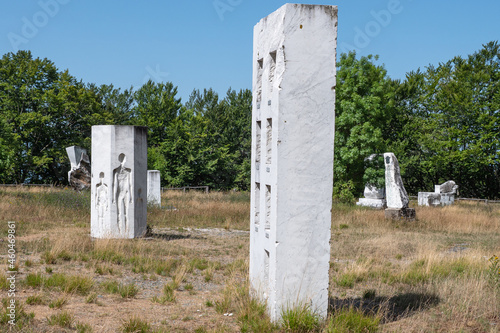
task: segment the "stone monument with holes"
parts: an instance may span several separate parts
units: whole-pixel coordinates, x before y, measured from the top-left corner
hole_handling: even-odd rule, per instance
[[[95,238],[132,238],[144,236],[146,229],[147,191],[147,127],[137,126],[98,125],[100,126],[92,126],[92,154],[93,158],[92,167],[91,202],[91,236]]]
[[[148,204],[154,206],[161,207],[161,185],[160,170],[148,170],[147,179],[147,200]]]
[[[252,296],[267,303],[269,315],[273,321],[279,320],[283,310],[305,306],[325,318],[327,314],[328,297],[333,171],[334,117],[336,74],[337,6],[286,4],[262,20],[254,27],[253,68],[252,138],[250,245],[250,263],[249,270]]]
[[[400,172],[400,169],[398,161],[396,157],[393,153],[384,153],[385,171],[386,195],[386,200],[387,208],[385,211],[385,218],[395,219],[414,220],[415,218],[415,210],[408,207],[409,203],[409,197],[404,187]]]

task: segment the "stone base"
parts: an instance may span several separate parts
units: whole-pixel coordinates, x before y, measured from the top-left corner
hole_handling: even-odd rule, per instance
[[[416,216],[415,209],[411,208],[388,208],[386,209],[385,210],[385,218],[388,219],[399,220],[403,219],[407,221],[414,221]]]
[[[360,206],[369,207],[377,209],[383,209],[385,206],[385,199],[376,199],[364,198],[360,198],[356,205]]]

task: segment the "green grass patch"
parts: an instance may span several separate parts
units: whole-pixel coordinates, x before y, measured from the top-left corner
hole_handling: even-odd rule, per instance
[[[58,326],[64,328],[71,328],[73,324],[74,320],[73,316],[69,313],[65,311],[49,316],[47,319],[48,324],[52,326]]]
[[[309,307],[305,305],[300,305],[292,308],[284,309],[281,314],[281,320],[280,325],[285,331],[292,332],[319,332],[321,323],[320,317],[315,313]]]
[[[343,309],[335,312],[329,319],[327,329],[326,327],[326,332],[331,333],[358,332],[375,332],[379,329],[380,318],[373,316],[367,315],[357,310],[350,308],[352,309]]]

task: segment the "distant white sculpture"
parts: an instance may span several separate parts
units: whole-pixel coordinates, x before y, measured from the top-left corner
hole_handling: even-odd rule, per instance
[[[400,168],[397,159],[393,153],[384,153],[386,184],[386,199],[388,208],[408,208],[409,199],[406,191],[404,187],[400,173]]]
[[[161,207],[161,185],[160,170],[148,170],[147,185],[147,203],[151,205],[155,205],[156,206]]]
[[[146,192],[147,178],[147,128],[138,126],[125,126],[101,125],[92,127],[92,143],[93,161],[92,165],[91,226],[91,236],[97,238],[132,238],[144,236],[146,230],[146,215],[147,205],[144,196]]]
[[[386,195],[387,208],[385,211],[386,218],[398,219],[401,218],[411,220],[415,218],[415,210],[411,208],[408,208],[409,198],[402,181],[399,164],[397,159],[393,153],[384,153],[385,171]]]
[[[68,182],[74,189],[79,191],[90,188],[91,183],[90,160],[85,149],[81,147],[77,146],[72,146],[66,148],[67,153],[70,160],[71,168],[68,174]]]
[[[385,188],[378,188],[366,183],[364,191],[364,198],[360,198],[356,205],[380,209],[384,208],[386,203],[385,198]],[[372,161],[378,154],[371,154],[366,160]]]
[[[455,195],[457,194],[458,186],[455,182],[450,180],[440,185],[435,185],[435,192],[418,192],[418,206],[445,206],[453,204],[455,200]]]

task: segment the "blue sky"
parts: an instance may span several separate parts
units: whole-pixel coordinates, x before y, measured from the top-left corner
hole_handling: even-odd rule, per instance
[[[30,49],[34,56],[52,60],[60,70],[68,69],[71,74],[85,82],[100,84],[112,84],[120,88],[139,87],[149,78],[158,81],[171,81],[178,87],[179,95],[185,101],[193,89],[213,88],[223,97],[229,86],[236,90],[251,88],[252,66],[252,39],[253,27],[259,20],[283,5],[287,1],[269,0],[190,0],[181,1],[153,0],[143,1],[133,0],[111,1],[44,0],[36,1],[3,1],[0,16],[0,51],[2,55],[20,49]],[[334,1],[314,1],[315,4],[337,5],[339,9],[338,53],[355,48],[359,55],[378,54],[390,77],[402,79],[408,71],[447,61],[456,55],[466,56],[476,51],[489,41],[500,40],[500,1],[486,0],[476,2],[452,0],[432,1],[426,0],[338,0]]]

